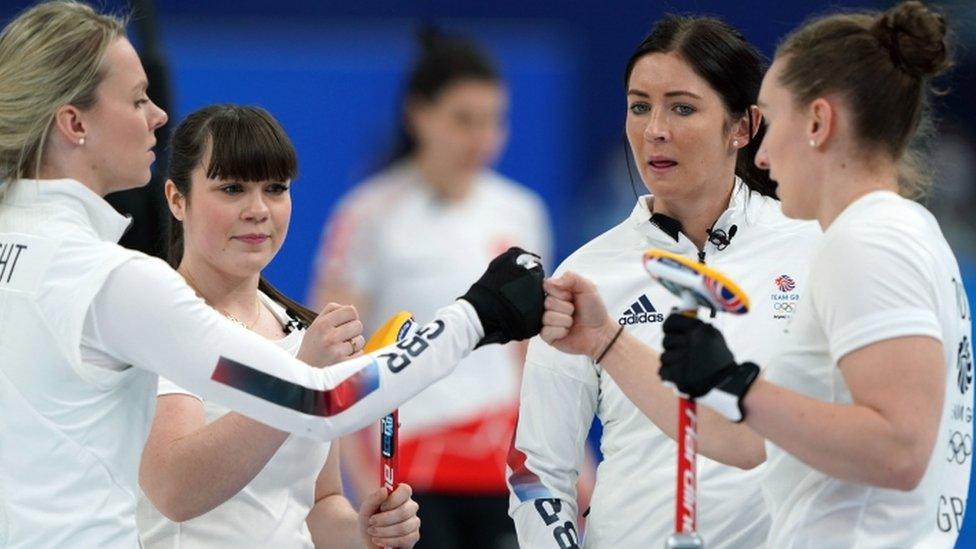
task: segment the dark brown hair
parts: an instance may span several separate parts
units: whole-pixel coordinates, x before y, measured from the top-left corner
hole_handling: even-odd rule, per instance
[[[210,150],[209,164],[203,168],[207,177],[213,179],[227,179],[245,182],[268,181],[288,181],[297,177],[297,157],[294,147],[281,126],[269,112],[257,107],[230,105],[212,105],[198,110],[186,117],[175,129],[170,145],[169,176],[188,205],[192,171],[203,162],[206,150]],[[258,289],[283,306],[289,314],[309,326],[317,315],[280,292],[261,275]],[[182,260],[184,245],[182,223],[171,216],[170,222],[168,262],[176,269]]]
[[[766,66],[765,59],[744,37],[739,31],[722,21],[714,18],[667,15],[656,23],[649,34],[640,44],[629,59],[625,73],[624,84],[626,89],[635,64],[644,56],[655,53],[677,53],[721,98],[730,117],[748,116],[751,139],[747,145],[739,150],[734,171],[752,189],[764,195],[775,196],[775,184],[770,180],[768,172],[755,167],[754,159],[764,135],[763,128],[753,128],[750,107],[756,104]]]
[[[409,102],[417,102],[427,104],[435,103],[446,89],[459,82],[472,80],[492,84],[501,84],[501,77],[492,59],[474,42],[463,36],[446,33],[431,25],[426,25],[420,29],[417,35],[419,53],[410,70],[402,102],[401,109]],[[402,115],[394,152],[384,164],[392,164],[415,153],[418,145],[411,132],[404,123]]]
[[[780,82],[792,92],[798,104],[806,104],[826,94],[840,92],[854,111],[854,132],[869,154],[883,153],[900,162],[900,186],[903,195],[913,197],[924,195],[926,184],[917,163],[920,157],[909,146],[917,139],[919,128],[928,129],[928,83],[930,78],[946,70],[951,64],[947,39],[947,26],[944,16],[929,9],[920,2],[911,0],[899,4],[883,13],[873,12],[831,15],[811,21],[789,35],[777,50],[776,57],[785,60]]]

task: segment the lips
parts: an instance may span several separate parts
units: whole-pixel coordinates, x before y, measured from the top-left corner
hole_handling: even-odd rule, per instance
[[[678,162],[670,158],[661,156],[654,156],[648,160],[647,164],[654,172],[662,172],[667,171],[677,166]]]
[[[243,242],[248,244],[257,245],[262,243],[269,239],[269,235],[263,234],[247,234],[233,237],[235,239]]]

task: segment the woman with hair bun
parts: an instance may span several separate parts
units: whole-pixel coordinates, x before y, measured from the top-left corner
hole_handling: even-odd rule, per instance
[[[970,311],[957,263],[934,217],[912,199],[922,188],[905,165],[907,149],[925,123],[926,100],[931,79],[950,66],[945,17],[912,0],[880,13],[838,14],[817,19],[796,30],[780,45],[758,96],[768,127],[756,161],[776,181],[786,216],[817,220],[825,232],[812,261],[808,288],[786,333],[786,348],[765,363],[765,375],[757,376],[760,367],[728,348],[720,330],[708,322],[672,315],[665,323],[664,353],[660,357],[660,378],[732,421],[742,422],[766,440],[767,472],[762,486],[772,517],[768,547],[952,548],[962,523],[971,473],[966,448],[972,439],[972,351]],[[604,349],[614,327],[584,282],[557,279],[549,288],[562,300],[549,317],[543,336],[558,345]],[[607,354],[634,357],[622,369],[653,371],[654,352],[622,337]],[[718,431],[742,428],[727,422],[713,427]],[[745,437],[740,443],[743,451],[757,443]],[[576,303],[574,325],[567,303]]]
[[[487,54],[470,40],[428,28],[421,33],[419,54],[408,76],[402,103],[401,141],[390,164],[344,196],[328,223],[318,261],[314,303],[320,308],[330,301],[355,304],[369,331],[400,308],[424,317],[441,300],[457,295],[469,273],[478,272],[496,252],[514,244],[541,251],[545,259],[551,246],[547,211],[538,195],[491,169],[507,138],[508,93],[502,77]],[[425,527],[419,547],[500,547],[514,540],[506,513],[505,459],[517,410],[519,369],[524,346],[481,348],[467,358],[455,375],[401,406],[400,463],[402,478],[413,486]],[[344,469],[352,472],[358,493],[370,493],[378,483],[378,449],[372,450],[379,436],[344,443]]]

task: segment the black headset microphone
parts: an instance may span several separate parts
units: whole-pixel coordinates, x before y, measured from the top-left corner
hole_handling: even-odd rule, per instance
[[[708,241],[714,245],[720,251],[725,249],[731,242],[737,231],[737,225],[734,224],[729,227],[727,231],[723,229],[707,229]]]

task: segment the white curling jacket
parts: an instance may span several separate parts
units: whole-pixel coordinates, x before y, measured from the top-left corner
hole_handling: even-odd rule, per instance
[[[129,222],[93,191],[74,180],[20,181],[0,186],[4,193],[0,206],[0,547],[128,547],[139,546],[135,518],[139,458],[153,413],[158,373],[200,396],[221,403],[275,427],[320,440],[330,440],[371,423],[452,370],[483,335],[474,308],[462,300],[439,311],[432,322],[418,332],[410,352],[391,347],[327,368],[310,368],[278,346],[230,322],[199,299],[176,272],[161,261],[116,245]]]
[[[662,546],[674,527],[676,443],[656,428],[624,394],[609,375],[587,357],[563,354],[536,338],[530,342],[522,383],[520,415],[509,461],[510,509],[522,547],[567,547],[626,548]],[[782,215],[778,201],[753,192],[737,178],[728,208],[713,225],[713,230],[734,233],[726,247],[706,242],[703,261],[729,276],[746,291],[752,303],[749,315],[735,316],[720,313],[711,321],[721,330],[738,360],[765,364],[777,353],[785,326],[807,284],[808,264],[821,231],[816,223],[789,220]],[[699,251],[683,233],[676,239],[650,220],[649,197],[641,197],[628,219],[576,250],[555,272],[573,271],[594,281],[610,313],[632,333],[659,352],[663,341],[662,322],[679,301],[647,275],[641,264],[642,251],[660,247],[699,261]],[[760,489],[762,467],[745,471],[699,456],[698,529],[709,548],[762,547],[770,524]],[[594,415],[603,423],[601,450],[605,458],[599,465],[583,542],[577,526],[576,484],[583,461],[585,440]]]

